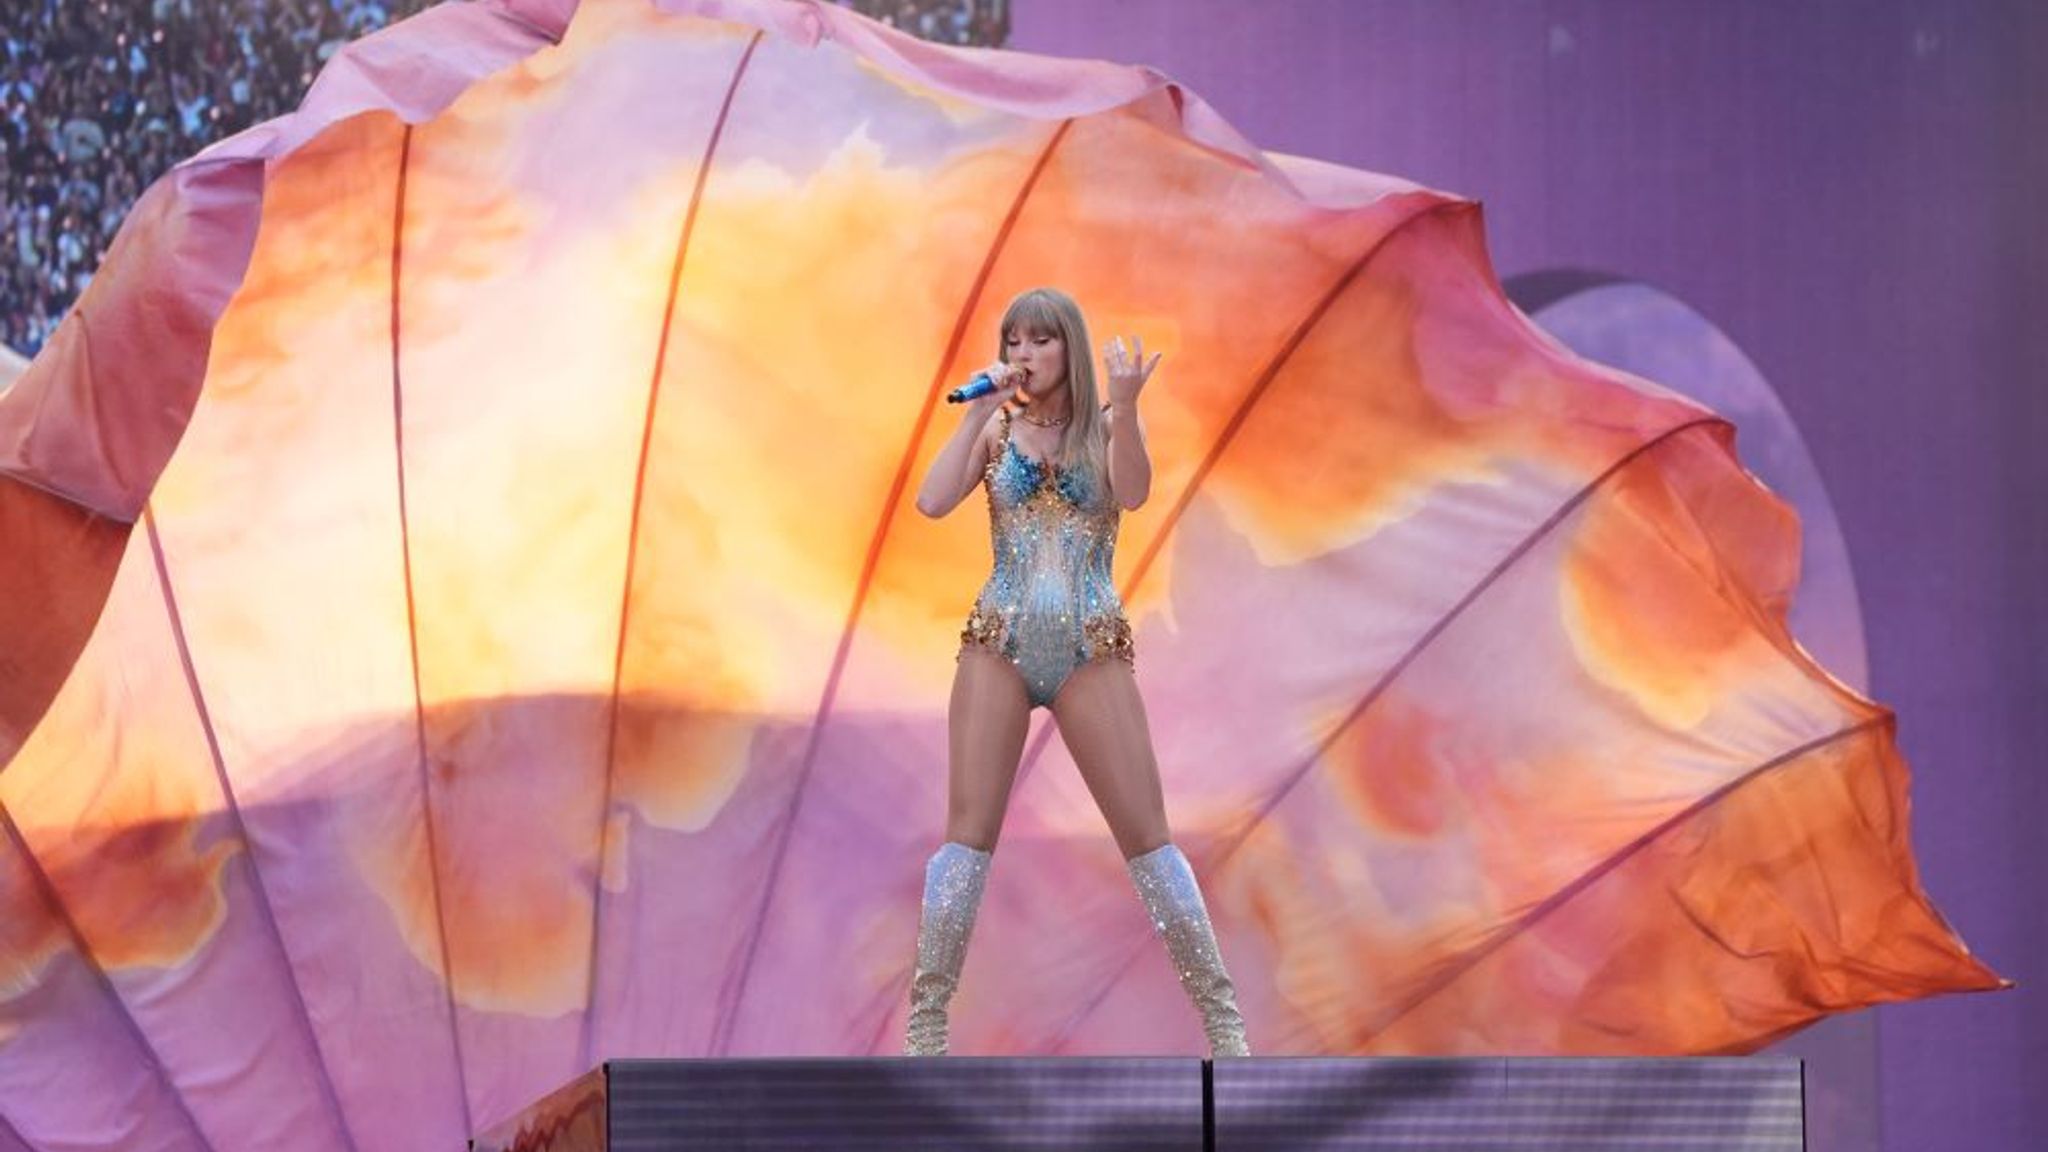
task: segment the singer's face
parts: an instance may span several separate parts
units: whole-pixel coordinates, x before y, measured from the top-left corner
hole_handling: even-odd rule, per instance
[[[1066,384],[1066,351],[1064,343],[1057,334],[1019,329],[1011,332],[1006,339],[1006,357],[1008,362],[1022,369],[1027,374],[1019,389],[1035,401]]]

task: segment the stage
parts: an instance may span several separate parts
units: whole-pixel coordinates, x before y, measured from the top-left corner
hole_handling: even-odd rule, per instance
[[[471,1141],[472,1152],[675,1152],[800,1149],[978,1152],[1029,1148],[1273,1152],[1298,1149],[1511,1152],[1615,1148],[1731,1152],[1798,1152],[1805,1147],[1802,1061],[1775,1058],[1589,1059],[1059,1058],[949,1058],[616,1060],[605,1063]]]

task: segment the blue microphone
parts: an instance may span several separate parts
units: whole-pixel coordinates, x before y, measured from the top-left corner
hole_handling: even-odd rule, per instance
[[[976,372],[968,383],[947,393],[945,398],[948,403],[962,403],[996,391],[998,386],[992,377],[986,371]]]

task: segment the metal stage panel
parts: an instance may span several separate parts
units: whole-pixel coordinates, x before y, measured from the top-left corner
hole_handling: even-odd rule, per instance
[[[1216,1152],[1313,1149],[1319,1152],[1575,1152],[1611,1149],[1647,1152],[1800,1152],[1804,1147],[1802,1064],[1798,1060],[1749,1058],[1673,1059],[1484,1058],[1440,1059],[1303,1059],[1219,1060],[1213,1067]]]
[[[472,1141],[475,1152],[882,1152],[1020,1152],[1041,1149],[1219,1152],[1599,1152],[1800,1152],[1803,1148],[1803,1064],[1790,1058],[1578,1059],[1538,1058],[1384,1059],[1264,1058],[1210,1062],[1188,1058],[951,1058],[612,1060]]]

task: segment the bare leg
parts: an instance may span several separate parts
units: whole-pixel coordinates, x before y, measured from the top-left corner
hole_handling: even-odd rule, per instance
[[[1126,860],[1168,844],[1170,839],[1161,784],[1144,706],[1129,664],[1115,658],[1098,658],[1071,672],[1050,706],[1063,739]]]
[[[1029,707],[1022,678],[1005,659],[972,647],[960,653],[949,713],[949,794],[948,838],[927,863],[905,1046],[908,1055],[945,1055],[949,1047],[948,1005],[957,985],[1028,726]]]
[[[1148,915],[1164,941],[1182,983],[1201,1016],[1213,1056],[1248,1056],[1244,1026],[1196,877],[1182,851],[1170,841],[1164,810],[1163,794],[1143,705],[1129,666],[1116,658],[1094,660],[1071,674],[1052,705],[1062,736],[1116,839]]]
[[[1006,659],[982,649],[969,647],[960,653],[949,706],[949,766],[947,839],[986,851],[994,850],[1028,730],[1029,704],[1022,676]]]

